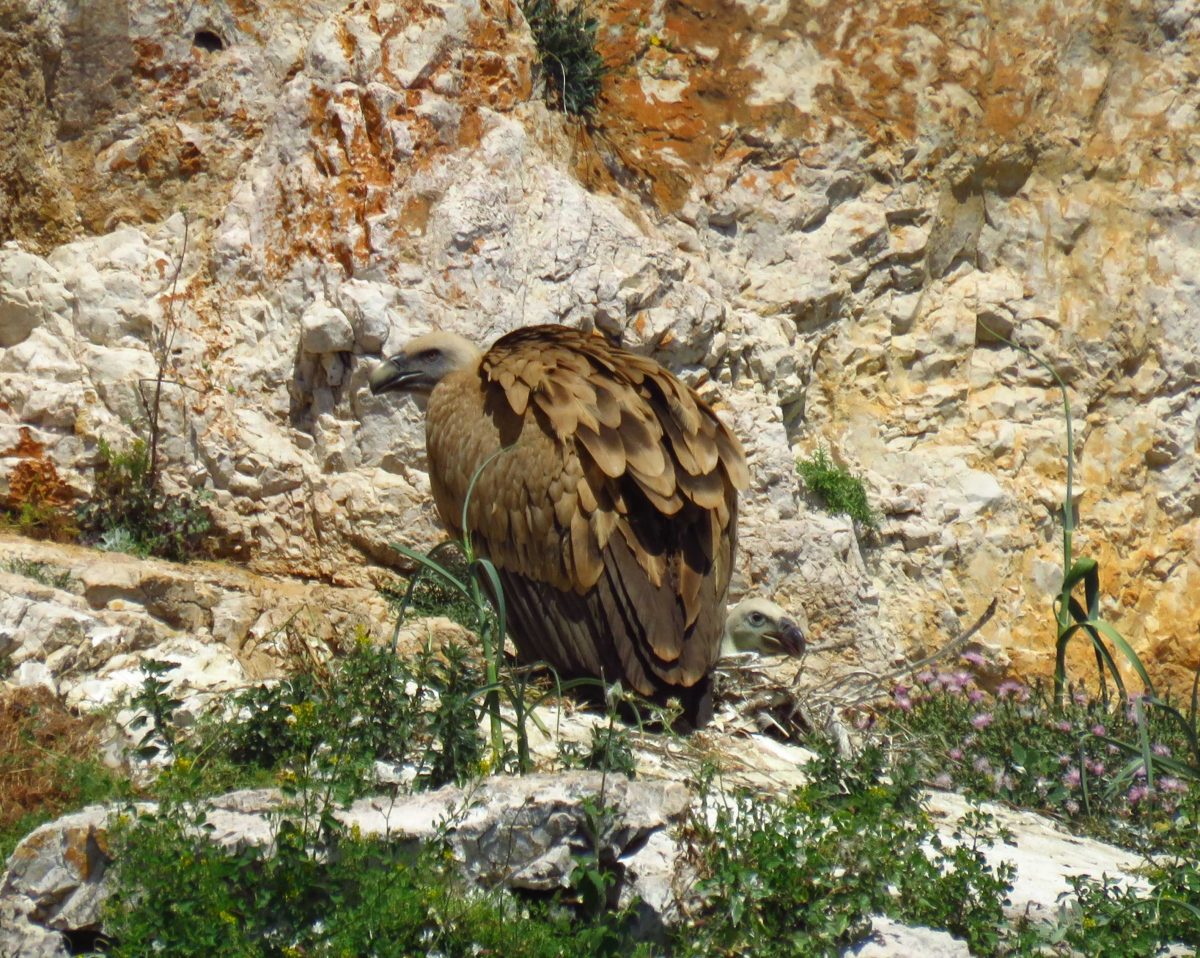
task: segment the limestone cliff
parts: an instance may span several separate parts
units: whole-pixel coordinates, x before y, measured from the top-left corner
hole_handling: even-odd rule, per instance
[[[1061,400],[1050,376],[988,329],[1036,350],[1069,384],[1076,431],[1080,548],[1100,559],[1106,611],[1167,683],[1183,686],[1200,662],[1196,595],[1200,594],[1200,324],[1197,129],[1200,9],[1194,2],[746,2],[622,0],[594,4],[609,75],[590,129],[549,110],[539,97],[532,40],[517,5],[499,0],[200,0],[0,0],[0,403],[0,487],[37,448],[67,486],[84,493],[98,438],[125,439],[142,427],[137,379],[154,375],[151,341],[169,317],[180,325],[169,369],[167,453],[174,482],[211,489],[225,543],[257,568],[356,583],[400,540],[427,546],[439,536],[423,471],[422,417],[408,399],[370,398],[364,377],[379,353],[434,325],[489,339],[518,325],[554,320],[602,329],[724,397],[724,412],[746,441],[753,468],[735,587],[806,604],[818,640],[852,636],[866,665],[940,644],[998,595],[1001,605],[986,634],[1026,673],[1050,668],[1050,595],[1060,577],[1056,512],[1066,478]],[[879,539],[861,543],[846,520],[825,518],[804,496],[793,463],[822,443],[863,476],[883,518]]]

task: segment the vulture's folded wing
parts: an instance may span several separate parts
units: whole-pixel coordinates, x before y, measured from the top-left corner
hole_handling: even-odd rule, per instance
[[[622,678],[648,696],[665,686],[690,686],[704,676],[717,658],[735,539],[737,490],[748,483],[741,446],[702,399],[651,360],[610,346],[602,339],[562,327],[529,327],[504,336],[484,356],[477,375],[444,385],[429,410],[429,444],[434,492],[444,519],[456,529],[471,475],[492,453],[505,448],[479,472],[466,522],[479,548],[501,569],[519,646],[527,657],[544,658],[564,672]]]

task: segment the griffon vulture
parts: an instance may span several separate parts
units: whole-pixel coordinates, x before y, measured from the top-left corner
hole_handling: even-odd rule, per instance
[[[710,672],[720,653],[727,590],[736,543],[737,492],[749,483],[741,444],[701,398],[655,361],[611,345],[602,338],[559,325],[521,328],[502,337],[486,353],[458,335],[434,333],[416,338],[370,373],[369,385],[375,394],[395,390],[427,395],[426,436],[430,482],[439,513],[452,534],[462,536],[462,510],[472,478],[479,472],[465,519],[476,551],[492,560],[500,573],[515,644],[524,660],[548,662],[563,677],[589,676],[623,684],[652,701],[679,698],[687,725],[699,728],[711,715]]]
[[[804,652],[806,643],[805,630],[807,625],[802,616],[791,618],[784,609],[775,603],[761,598],[754,598],[741,601],[730,610],[727,617],[720,654],[726,656],[751,651],[766,654],[785,654],[800,657]]]

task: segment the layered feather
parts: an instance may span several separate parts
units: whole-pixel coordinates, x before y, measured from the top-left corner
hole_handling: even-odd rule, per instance
[[[724,620],[724,603],[736,542],[737,491],[747,485],[748,473],[740,444],[705,402],[657,363],[565,326],[536,326],[502,336],[475,366],[447,374],[431,392],[427,412],[427,438],[432,488],[444,522],[461,535],[462,509],[472,477],[479,471],[465,521],[476,549],[493,560],[503,577],[515,640],[524,658],[545,660],[565,675],[591,675],[624,682],[645,696],[660,698],[707,686],[707,676],[718,655]]]

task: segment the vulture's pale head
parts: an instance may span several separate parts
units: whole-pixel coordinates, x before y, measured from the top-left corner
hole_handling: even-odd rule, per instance
[[[752,651],[768,654],[786,654],[797,656],[804,654],[805,638],[803,617],[799,623],[777,604],[763,598],[753,598],[742,601],[728,611],[721,649],[722,656]]]
[[[456,334],[445,332],[434,332],[415,338],[406,343],[400,351],[374,368],[369,377],[370,390],[376,395],[390,391],[400,391],[428,395],[443,377],[452,372],[469,369],[478,365],[483,353],[475,344]]]

